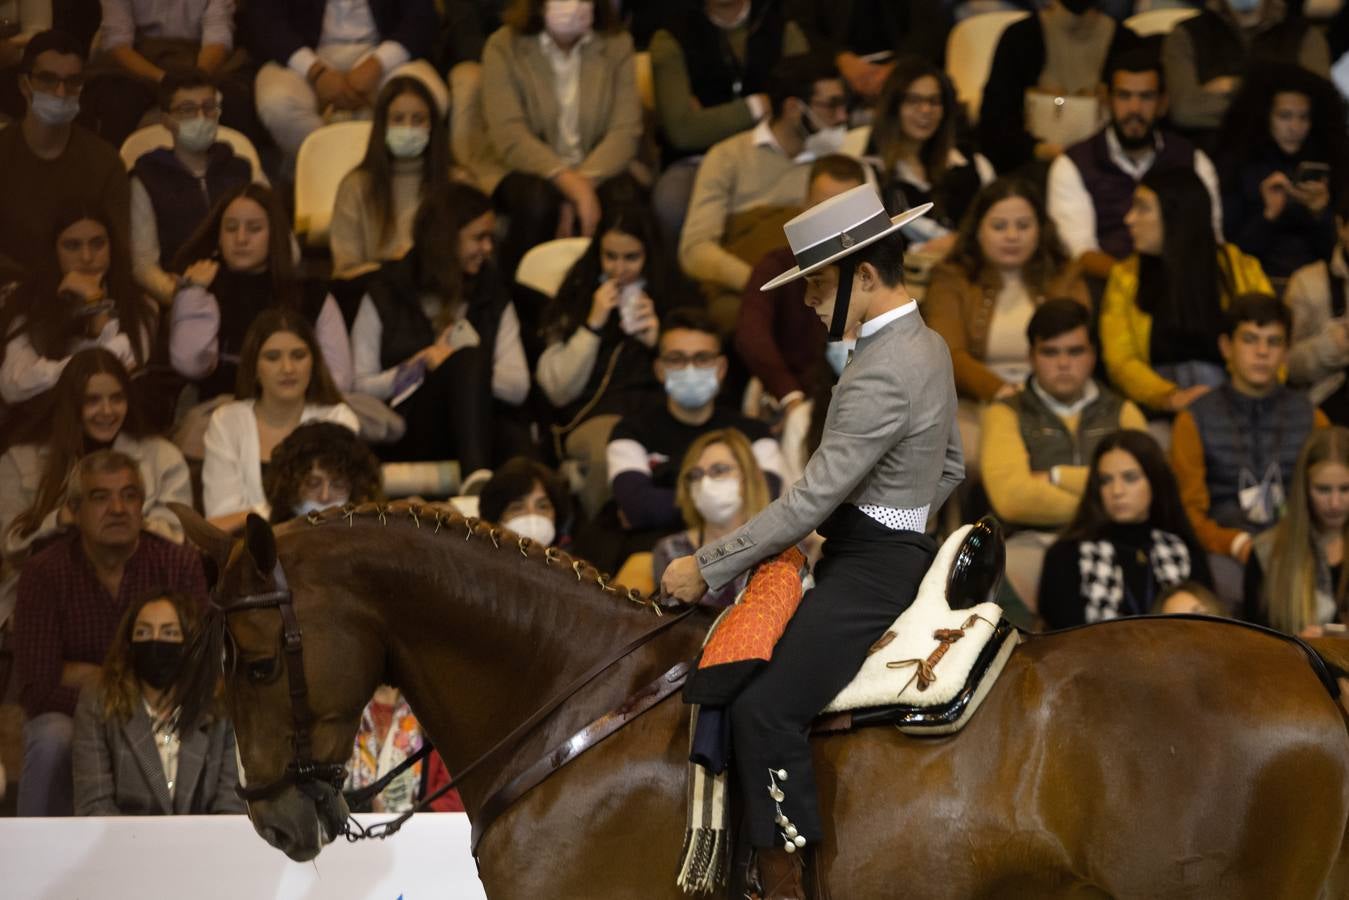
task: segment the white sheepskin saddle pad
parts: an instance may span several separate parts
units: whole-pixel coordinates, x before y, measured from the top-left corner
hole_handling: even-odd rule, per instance
[[[922,582],[912,605],[903,612],[875,645],[853,681],[839,693],[826,709],[826,714],[893,706],[926,708],[949,704],[962,693],[973,668],[991,639],[1002,616],[1002,608],[991,601],[967,609],[951,610],[946,595],[948,576],[964,538],[974,526],[966,525],[950,536],[941,547]],[[1012,630],[985,671],[975,696],[967,702],[959,722],[944,730],[955,730],[967,720],[994,682],[1017,642],[1016,632]],[[962,629],[964,634],[954,641],[944,642],[936,634]],[[931,727],[914,730],[932,733]],[[945,642],[945,652],[936,653]],[[920,671],[933,680],[920,677]]]

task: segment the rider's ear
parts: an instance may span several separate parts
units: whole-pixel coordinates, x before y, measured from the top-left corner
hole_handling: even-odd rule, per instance
[[[269,523],[258,515],[250,513],[247,518],[245,529],[245,551],[255,564],[259,572],[265,575],[269,575],[277,562],[275,538]]]
[[[227,564],[234,541],[230,535],[214,526],[189,506],[178,503],[168,503],[169,507],[178,517],[189,540],[215,563],[217,572],[223,571]]]

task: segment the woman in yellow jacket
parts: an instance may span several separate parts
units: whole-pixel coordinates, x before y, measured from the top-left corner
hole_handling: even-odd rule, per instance
[[[1175,413],[1226,379],[1225,368],[1216,342],[1223,329],[1223,313],[1231,298],[1246,293],[1274,293],[1257,260],[1229,244],[1218,244],[1213,234],[1210,198],[1203,184],[1191,169],[1175,169],[1146,175],[1135,192],[1132,206],[1125,219],[1135,245],[1135,253],[1112,268],[1103,299],[1100,320],[1101,344],[1109,378],[1124,395],[1153,413]]]

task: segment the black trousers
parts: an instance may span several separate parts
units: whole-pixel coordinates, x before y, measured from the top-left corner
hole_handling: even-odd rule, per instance
[[[732,752],[743,795],[750,842],[760,848],[783,846],[785,825],[777,823],[778,809],[809,845],[822,839],[823,833],[808,739],[810,724],[819,713],[857,673],[871,646],[911,603],[938,547],[927,535],[889,530],[847,503],[836,510],[818,530],[827,541],[815,570],[816,586],[807,593],[774,650],[772,659],[730,706]],[[786,772],[786,779],[776,778],[776,788],[783,794],[779,804],[770,794],[775,780],[769,773]]]
[[[419,461],[458,460],[463,478],[480,468],[490,467],[492,434],[490,378],[482,346],[459,349],[435,370],[428,373],[422,385],[396,410],[405,420],[406,432],[397,444],[380,448],[381,457],[386,461]]]

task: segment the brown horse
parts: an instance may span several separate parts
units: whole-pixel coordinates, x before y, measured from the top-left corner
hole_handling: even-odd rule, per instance
[[[1349,730],[1343,715],[1296,645],[1220,621],[1151,620],[1121,622],[1032,639],[1017,649],[984,705],[959,735],[921,740],[881,727],[821,738],[814,746],[822,800],[832,827],[817,859],[835,898],[1310,898],[1347,896],[1346,825],[1349,820]],[[315,760],[339,766],[347,760],[362,707],[381,681],[400,686],[453,773],[462,770],[571,679],[658,621],[652,610],[609,588],[581,563],[448,513],[397,507],[286,525],[277,532],[253,516],[239,544],[187,514],[188,533],[224,565],[218,595],[222,604],[277,589],[273,573],[283,570],[300,624]],[[526,794],[489,828],[478,848],[481,881],[491,898],[681,898],[674,883],[684,830],[688,710],[669,698]],[[227,627],[235,651],[226,693],[249,786],[278,781],[297,751],[281,614],[264,606],[216,618],[218,635]],[[557,743],[677,662],[693,657],[710,620],[697,615],[669,629],[578,694],[537,731],[472,772],[460,788],[470,819],[480,816],[486,796]],[[249,803],[249,814],[259,834],[297,861],[313,858],[335,833],[346,806],[328,783],[286,784],[272,796]]]

